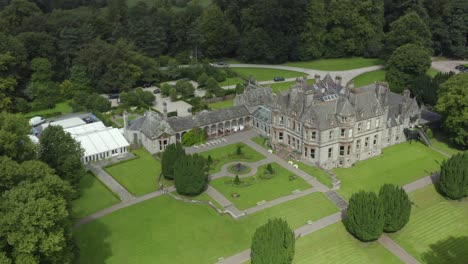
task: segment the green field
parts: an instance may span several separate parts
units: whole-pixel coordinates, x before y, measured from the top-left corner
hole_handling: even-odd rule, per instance
[[[440,162],[446,158],[443,155],[433,150],[418,142],[409,143],[405,142],[383,149],[382,155],[363,161],[358,162],[352,168],[338,168],[333,170],[341,181],[341,188],[339,192],[344,198],[350,198],[351,194],[359,190],[376,191],[385,183],[390,183],[399,185],[403,185],[429,175],[433,172],[438,170],[440,166]]]
[[[209,104],[208,106],[212,108],[213,110],[217,110],[222,109],[233,107],[234,103],[233,104],[233,99],[229,99],[227,100],[221,101],[214,103]]]
[[[260,179],[264,172],[266,165],[260,166],[256,175],[254,176],[243,178],[240,180],[244,183],[238,186],[232,184],[233,178],[229,177],[223,177],[211,181],[209,184],[219,191],[239,209],[244,210],[251,207],[255,207],[258,202],[263,200],[268,201],[291,194],[295,189],[304,190],[312,187],[300,177],[293,180],[289,180],[289,175],[295,175],[276,163],[272,163],[272,167],[274,172],[272,179]],[[231,197],[234,192],[241,196],[237,198]]]
[[[273,92],[277,94],[281,92],[282,91],[288,90],[293,85],[297,82],[295,81],[291,81],[289,82],[279,82],[267,85],[264,85],[271,87]],[[314,84],[315,82],[315,80],[310,78],[306,80],[308,84]]]
[[[128,116],[128,120],[129,122],[135,119],[141,115],[138,114],[129,114]],[[124,124],[123,119],[123,115],[122,117],[116,118],[116,120],[119,124],[123,126]]]
[[[432,147],[450,155],[453,155],[463,151],[458,149],[449,141],[449,140],[441,131],[433,130],[433,133],[434,137],[430,139],[432,146]]]
[[[172,193],[173,195],[184,198],[190,200],[195,200],[208,202],[208,201],[214,204],[218,209],[223,210],[225,209],[215,200],[205,192],[195,196],[187,196],[180,194],[175,191],[175,192]]]
[[[411,254],[423,263],[432,264],[442,264],[467,263],[468,257],[468,197],[461,201],[452,201],[446,199],[436,192],[434,186],[431,185],[410,194],[410,198],[413,203],[410,221],[404,228],[397,233],[390,235],[394,240]]]
[[[91,214],[100,210],[111,206],[120,202],[116,195],[106,188],[103,183],[92,174],[87,172],[84,177],[80,180],[80,184],[79,189],[81,190],[80,197],[77,199],[72,201],[72,209],[71,214],[74,219],[79,219]]]
[[[70,105],[69,106],[69,101],[64,101],[66,102],[57,103],[54,108],[30,112],[23,115],[27,118],[30,118],[36,116],[47,116],[51,117],[58,116],[63,114],[67,114],[72,112],[72,109]],[[49,116],[52,115],[54,116]]]
[[[228,257],[244,250],[250,246],[252,234],[258,226],[264,224],[269,218],[280,217],[287,220],[292,229],[306,224],[310,220],[316,220],[339,211],[322,193],[314,193],[259,212],[248,216],[238,222],[227,216],[221,216],[208,206],[199,204],[190,204],[175,200],[168,196],[157,197],[120,210],[83,226],[74,231],[80,251],[80,258],[78,262],[83,264],[96,263],[111,263],[142,264],[148,263],[169,264],[215,263],[219,257]]]
[[[394,255],[377,242],[365,243],[360,242],[348,233],[341,222],[339,222],[301,238],[296,243],[295,255],[293,263],[298,264],[350,264],[361,264],[365,263],[380,264],[390,264],[403,263]]]
[[[434,77],[439,73],[439,71],[433,68],[429,68],[426,73],[428,75],[433,78]]]
[[[233,85],[242,84],[244,83],[244,79],[237,77],[229,77],[224,81],[219,83],[220,86],[229,86]]]
[[[222,166],[227,163],[235,161],[240,161],[253,162],[261,160],[265,158],[264,156],[248,146],[242,143],[237,144],[233,144],[203,152],[199,153],[203,156],[207,158],[210,154],[213,160],[213,164],[210,169],[210,174],[212,174],[220,171]],[[237,145],[242,145],[242,155],[236,155]]]
[[[367,67],[384,64],[383,60],[379,59],[369,58],[354,57],[352,58],[326,59],[315,60],[311,61],[295,62],[289,62],[284,64],[284,65],[297,67],[304,68],[327,71],[340,71],[349,70]]]
[[[134,195],[140,196],[157,190],[157,178],[159,177],[161,170],[161,163],[157,160],[148,152],[143,148],[141,148],[132,152],[139,157],[106,167],[105,170],[111,175],[130,192]]]
[[[271,149],[269,148],[264,144],[266,143],[268,139],[264,137],[260,136],[256,136],[256,137],[251,138],[252,141],[261,146],[265,149],[267,149],[265,150]]]
[[[318,181],[330,188],[331,188],[333,184],[332,185],[333,182],[330,175],[316,166],[310,166],[300,162],[295,163],[299,166],[299,169],[307,173],[312,176],[316,177]]]
[[[386,71],[384,70],[377,70],[375,71],[367,72],[359,75],[357,76],[353,79],[354,83],[354,87],[358,88],[367,85],[372,84],[377,81],[385,81],[385,77]]]
[[[277,77],[292,78],[301,77],[307,74],[305,74],[305,73],[293,71],[285,70],[274,69],[264,68],[240,68],[234,67],[236,68],[231,68],[232,71],[248,79],[250,75],[254,77],[256,81],[273,81],[273,78],[279,76]]]

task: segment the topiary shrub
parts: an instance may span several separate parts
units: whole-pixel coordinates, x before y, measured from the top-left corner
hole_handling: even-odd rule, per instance
[[[408,223],[411,211],[411,202],[405,190],[398,186],[390,184],[384,184],[380,189],[379,194],[379,198],[383,206],[384,210],[384,232],[395,232],[401,229]]]
[[[438,188],[441,193],[445,196],[451,199],[456,200],[468,196],[468,152],[463,152],[452,156],[452,157],[442,163],[440,173],[440,179],[438,184]]]
[[[289,264],[293,261],[295,249],[295,238],[294,233],[289,226],[287,222],[281,219],[270,219],[267,223],[257,228],[253,236],[251,248],[251,264],[270,264],[274,263]]]
[[[350,199],[346,217],[343,222],[348,232],[357,238],[362,241],[370,241],[377,240],[383,232],[384,222],[384,212],[382,203],[375,193],[371,192],[360,191],[352,195]]]

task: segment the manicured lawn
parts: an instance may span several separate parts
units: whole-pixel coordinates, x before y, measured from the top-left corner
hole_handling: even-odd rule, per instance
[[[283,65],[305,68],[320,70],[327,71],[340,71],[349,70],[367,67],[384,64],[383,60],[371,58],[354,57],[352,58],[326,59],[298,62],[288,62]]]
[[[103,183],[92,174],[87,172],[84,177],[80,181],[80,188],[81,192],[80,197],[72,202],[72,210],[71,214],[74,219],[79,219],[91,214],[100,210],[111,206],[120,202],[116,195],[106,188]]]
[[[229,100],[220,101],[218,102],[209,104],[209,108],[210,107],[214,110],[223,109],[233,107],[233,99],[229,99]]]
[[[346,198],[350,198],[351,194],[360,190],[377,191],[385,183],[390,183],[400,185],[406,184],[426,176],[439,169],[441,161],[445,159],[443,155],[433,150],[418,142],[409,143],[409,141],[383,149],[382,155],[363,161],[356,163],[352,168],[339,168],[333,170],[341,181],[341,188],[338,192]]]
[[[306,236],[302,237],[296,242],[295,255],[293,263],[298,264],[327,264],[331,263],[336,264],[359,264],[363,263],[382,264],[390,264],[403,263],[394,255],[377,242],[367,243],[360,242],[348,233],[341,222],[339,222]]]
[[[462,150],[457,149],[449,140],[441,131],[433,130],[433,133],[434,137],[430,139],[431,141],[432,147],[450,155],[453,155],[462,152]]]
[[[361,74],[357,76],[353,79],[354,83],[354,85],[356,88],[371,84],[372,84],[377,81],[385,81],[385,77],[386,71],[384,70],[375,70],[377,71],[373,71]]]
[[[319,168],[315,166],[310,166],[305,164],[301,162],[298,162],[299,169],[307,173],[312,176],[316,177],[318,181],[319,181],[323,184],[331,188],[333,184],[332,185],[332,180],[330,175],[324,171]]]
[[[290,82],[279,82],[272,84],[266,85],[271,87],[273,92],[277,94],[281,92],[282,91],[288,90],[293,85],[297,82],[296,81],[292,81]],[[315,83],[315,80],[310,78],[307,81],[308,84],[312,84]]]
[[[163,196],[145,201],[118,211],[78,228],[75,233],[80,250],[80,258],[78,262],[83,264],[94,263],[154,263],[156,259],[158,264],[215,263],[219,257],[228,257],[244,250],[250,246],[252,234],[258,226],[266,222],[269,218],[280,217],[286,220],[293,229],[305,224],[310,220],[316,220],[338,211],[336,207],[321,193],[314,193],[259,212],[248,216],[238,222],[227,216],[220,216],[211,208],[205,205],[184,203],[167,196]]]
[[[264,144],[269,140],[266,138],[261,136],[258,136],[251,138],[252,141],[261,146],[265,149],[271,149],[269,148]]]
[[[58,116],[62,114],[67,114],[72,112],[72,109],[68,101],[64,101],[66,102],[57,103],[54,108],[50,109],[41,110],[27,113],[23,115],[27,118],[30,118],[35,116],[39,116],[50,115],[56,113],[58,113],[57,114],[53,116]]]
[[[191,200],[205,201],[208,202],[208,201],[214,204],[218,209],[223,210],[225,209],[221,206],[221,205],[205,192],[202,193],[196,196],[191,196],[193,197],[183,195],[176,192],[171,193],[173,194],[180,197]]]
[[[240,161],[253,162],[261,160],[265,158],[264,156],[248,146],[242,143],[237,144],[233,144],[221,147],[200,153],[201,155],[205,157],[211,156],[213,160],[213,164],[210,170],[210,174],[212,174],[220,171],[222,166],[227,163],[235,161]],[[242,155],[236,155],[237,145],[242,145]]]
[[[244,80],[242,78],[236,77],[227,77],[226,80],[218,84],[221,86],[229,86],[233,85],[242,84],[244,83]]]
[[[278,76],[280,77],[289,78],[293,78],[301,76],[301,77],[305,75],[305,73],[293,71],[275,69],[263,68],[231,68],[232,70],[233,71],[242,76],[246,78],[248,78],[252,75],[257,81],[273,81],[273,78]]]
[[[262,179],[266,165],[259,167],[256,175],[254,176],[243,178],[240,180],[244,183],[239,186],[232,185],[233,178],[229,177],[224,177],[216,179],[210,182],[211,185],[219,191],[239,209],[244,210],[251,207],[255,207],[260,200],[270,201],[283,196],[291,194],[295,189],[304,190],[312,187],[300,177],[293,180],[289,180],[289,175],[295,175],[276,163],[272,163],[272,167],[274,172],[273,177],[269,179]],[[241,196],[237,198],[231,197],[234,192]]]
[[[397,233],[390,235],[394,240],[411,254],[423,263],[432,264],[467,263],[468,257],[468,198],[461,201],[455,201],[447,200],[437,193],[433,185],[431,185],[410,194],[410,198],[413,203],[410,221],[404,228]],[[440,258],[434,257],[437,254]]]
[[[139,157],[104,168],[110,174],[131,193],[137,196],[152,192],[157,190],[157,178],[159,177],[161,170],[161,163],[153,157],[143,148],[137,149],[133,153]]]

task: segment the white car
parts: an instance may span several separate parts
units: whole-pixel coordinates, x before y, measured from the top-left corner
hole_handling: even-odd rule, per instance
[[[45,123],[46,120],[43,118],[39,116],[35,116],[37,117],[34,117],[29,120],[29,124],[33,127],[40,125],[44,123]]]

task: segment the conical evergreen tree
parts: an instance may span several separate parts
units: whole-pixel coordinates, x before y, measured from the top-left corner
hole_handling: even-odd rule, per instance
[[[401,229],[408,223],[411,211],[411,202],[407,194],[404,189],[398,186],[389,184],[384,184],[381,188],[379,192],[379,198],[382,203],[384,210],[384,232],[395,232]]]
[[[442,163],[440,173],[440,180],[438,186],[442,194],[451,199],[460,199],[464,197],[468,196],[468,152],[464,152],[455,155],[450,158]]]
[[[165,151],[163,152],[161,160],[161,170],[163,175],[165,179],[173,180],[174,178],[174,167],[176,166],[177,162],[178,159],[185,156],[185,151],[182,146],[182,145],[178,143],[176,144],[171,144],[167,146]]]
[[[350,199],[346,217],[343,222],[347,230],[355,237],[362,241],[372,241],[378,239],[383,232],[384,222],[384,214],[383,205],[375,193],[371,192],[360,191],[360,192],[353,194]]]

